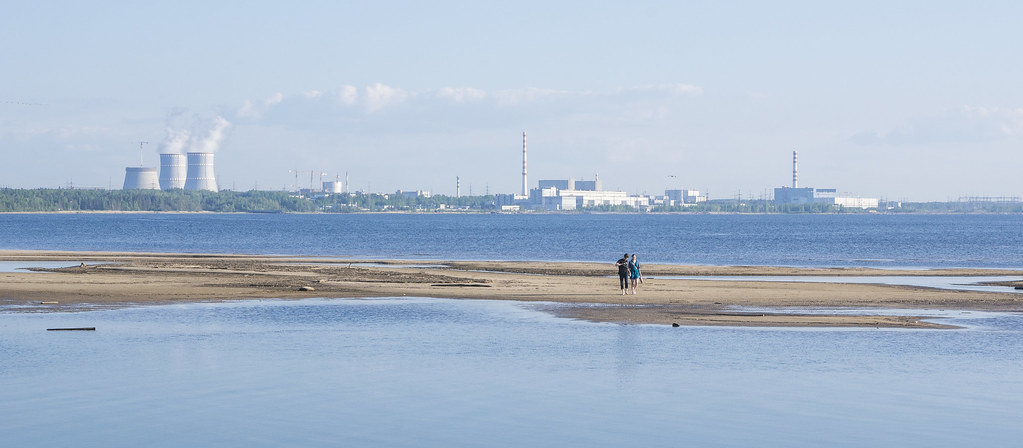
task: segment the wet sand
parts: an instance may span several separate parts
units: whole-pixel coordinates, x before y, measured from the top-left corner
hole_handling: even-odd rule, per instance
[[[1023,311],[1023,293],[956,291],[917,287],[865,284],[692,280],[657,278],[684,276],[1014,276],[1018,279],[1005,285],[1023,285],[1023,271],[963,269],[919,270],[833,269],[809,269],[778,267],[746,267],[686,266],[643,264],[645,280],[635,295],[621,296],[614,263],[363,260],[211,254],[175,254],[35,251],[0,251],[0,261],[17,261],[28,268],[32,261],[66,261],[67,267],[38,270],[45,272],[0,272],[0,304],[25,305],[26,311],[71,309],[79,305],[116,306],[270,298],[330,298],[425,297],[555,302],[563,305],[548,307],[561,316],[604,322],[694,325],[774,326],[941,327],[914,317],[746,312],[742,308],[773,309],[868,308]]]

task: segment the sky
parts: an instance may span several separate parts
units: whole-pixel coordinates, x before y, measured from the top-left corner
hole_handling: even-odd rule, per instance
[[[714,199],[771,196],[775,187],[791,186],[792,152],[798,150],[800,186],[837,189],[840,194],[906,201],[945,201],[967,196],[1023,196],[1023,26],[1023,1],[872,1],[794,2],[395,1],[7,2],[0,22],[0,188],[120,188],[129,165],[157,166],[159,152],[213,151],[220,189],[282,190],[347,177],[353,191],[425,190],[454,196],[458,177],[462,194],[517,193],[521,191],[522,133],[528,131],[528,174],[531,188],[541,179],[600,179],[605,189],[651,194],[679,188],[697,189]]]

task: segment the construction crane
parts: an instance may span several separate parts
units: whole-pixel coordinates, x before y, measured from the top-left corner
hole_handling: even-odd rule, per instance
[[[141,141],[132,143],[139,143],[140,149],[140,160],[139,167],[143,167],[143,147],[144,145],[150,143],[147,141]]]
[[[321,186],[322,184],[322,177],[328,174],[322,171],[314,170],[304,170],[290,169],[289,172],[295,174],[295,182],[294,187],[297,192],[298,188],[298,177],[299,173],[310,173],[310,181],[309,190],[312,191],[314,190],[313,185],[314,176],[319,174],[320,178]]]

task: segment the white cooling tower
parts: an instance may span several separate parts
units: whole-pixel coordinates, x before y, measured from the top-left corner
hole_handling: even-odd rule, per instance
[[[327,193],[336,194],[342,193],[342,189],[343,185],[340,181],[328,181],[322,183],[323,187],[323,191]]]
[[[124,183],[122,188],[125,190],[134,189],[161,189],[158,180],[157,168],[141,167],[126,167],[126,173]]]
[[[186,179],[187,171],[186,159],[183,154],[171,153],[166,154],[160,154],[161,161],[159,181],[160,189],[167,190],[178,188],[184,188]]]
[[[215,192],[218,190],[214,172],[214,153],[205,153],[189,152],[187,155],[187,173],[184,188],[187,190],[207,190]]]

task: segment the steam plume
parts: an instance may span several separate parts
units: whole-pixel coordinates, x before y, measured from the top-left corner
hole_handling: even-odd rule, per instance
[[[169,126],[166,130],[166,135],[165,139],[161,144],[159,151],[162,154],[184,154],[184,150],[190,139],[190,131],[183,129],[176,129]]]
[[[225,136],[225,131],[232,124],[221,116],[217,116],[214,120],[213,125],[203,139],[199,141],[194,141],[192,147],[193,152],[213,153],[217,150]]]

